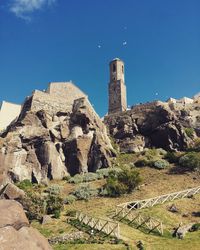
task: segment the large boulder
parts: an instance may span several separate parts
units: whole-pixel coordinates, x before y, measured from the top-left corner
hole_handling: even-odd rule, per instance
[[[23,198],[25,196],[25,192],[13,184],[11,183],[7,183],[0,191],[0,199],[7,199],[14,200]]]
[[[62,179],[70,174],[74,174],[91,171],[95,171],[102,167],[109,167],[111,164],[110,158],[114,155],[111,143],[107,133],[106,127],[94,110],[87,97],[76,99],[70,112],[66,112],[61,106],[59,112],[57,105],[54,113],[52,105],[50,113],[47,104],[44,110],[32,109],[30,104],[31,98],[27,99],[24,105],[18,120],[9,126],[7,130],[0,136],[0,181],[8,182],[9,181],[22,181],[26,179],[36,183],[47,182],[52,179]]]
[[[4,250],[12,250],[14,249],[19,250],[23,249],[36,250],[48,250],[52,249],[47,240],[35,229],[31,227],[21,205],[18,202],[9,200],[0,200],[0,215],[1,213],[0,220],[0,249]]]

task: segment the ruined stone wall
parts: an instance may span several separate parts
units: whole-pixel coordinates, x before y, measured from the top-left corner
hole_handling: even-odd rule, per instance
[[[32,111],[36,112],[40,110],[45,110],[49,112],[47,113],[54,114],[60,111],[66,112],[70,112],[72,109],[72,103],[70,102],[66,99],[60,99],[56,96],[51,95],[45,92],[42,92],[37,90],[35,91],[34,91],[32,100],[31,109]]]
[[[33,93],[32,101],[31,106],[31,110],[34,111],[45,110],[49,112],[47,113],[54,114],[60,111],[65,112],[71,112],[72,110],[73,105],[74,101],[75,100],[82,97],[87,97],[80,89],[73,84],[71,83],[50,83],[49,87],[46,92],[35,90]]]
[[[55,96],[59,98],[65,99],[67,98],[69,103],[70,102],[74,101],[76,99],[87,96],[84,92],[83,92],[76,86],[73,83],[69,82],[52,82],[51,84],[50,82],[48,89],[47,88],[46,92],[53,96]]]

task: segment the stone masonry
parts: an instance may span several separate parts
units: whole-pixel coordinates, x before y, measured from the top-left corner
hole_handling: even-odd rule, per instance
[[[124,65],[123,61],[118,58],[114,59],[110,62],[110,74],[109,93],[109,108],[108,113],[110,114],[118,112],[126,111],[127,107],[126,92],[126,87],[124,79]]]

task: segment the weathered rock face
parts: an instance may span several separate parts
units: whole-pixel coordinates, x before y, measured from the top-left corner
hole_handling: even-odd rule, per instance
[[[30,98],[25,102],[24,107],[18,120],[8,128],[6,132],[0,137],[0,177],[4,176],[13,181],[20,181],[27,179],[36,183],[45,182],[49,179],[61,179],[66,175],[90,171],[94,171],[100,167],[110,167],[110,157],[113,156],[113,149],[107,134],[105,126],[93,109],[86,96],[75,101],[71,112],[64,112],[61,110],[55,113],[48,113],[48,110],[31,111]]]
[[[0,199],[9,199],[14,200],[22,198],[25,196],[25,192],[13,184],[11,183],[9,183],[5,185],[0,191]]]
[[[200,126],[200,104],[193,104],[179,105],[160,102],[153,102],[150,103],[139,105],[126,112],[118,113],[105,117],[104,121],[107,126],[111,136],[112,136],[119,145],[122,152],[135,152],[142,151],[146,147],[159,147],[168,150],[183,150],[193,143],[193,140],[186,134],[186,128],[193,128],[194,130],[193,137],[199,136]]]
[[[23,249],[38,250],[48,250],[52,249],[49,244],[47,240],[35,229],[30,226],[22,207],[18,202],[9,200],[0,200],[0,212],[1,216],[0,219],[0,249],[5,249],[9,250],[14,249],[19,250]]]

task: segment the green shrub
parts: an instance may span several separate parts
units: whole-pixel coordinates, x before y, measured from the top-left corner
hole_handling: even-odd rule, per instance
[[[59,219],[60,218],[61,210],[54,210],[54,214],[53,212],[54,216],[54,218]]]
[[[98,177],[98,179],[100,179],[105,178],[109,176],[110,169],[108,168],[101,168],[103,169],[98,169],[96,172],[96,173]]]
[[[66,216],[75,217],[76,215],[76,210],[67,210],[66,215]]]
[[[144,155],[148,161],[154,160],[156,158],[160,158],[160,154],[158,150],[156,149],[149,149],[145,151],[144,150]]]
[[[98,179],[98,175],[96,173],[90,172],[89,173],[85,173],[83,176],[83,181],[86,182],[94,181]]]
[[[84,179],[83,176],[84,175],[77,174],[76,175],[70,178],[68,182],[71,183],[77,184],[82,183]]]
[[[192,139],[194,138],[194,132],[195,132],[193,128],[185,128],[185,131],[186,135]]]
[[[26,179],[27,180],[24,180],[16,184],[17,186],[18,187],[23,190],[26,191],[28,189],[32,188],[33,186],[33,185],[30,180]]]
[[[158,161],[151,162],[151,166],[155,168],[160,170],[163,169],[164,169],[169,166],[169,163],[165,160],[156,160]]]
[[[165,154],[165,159],[170,163],[178,163],[180,157],[174,152],[167,152],[166,156]]]
[[[106,191],[108,196],[115,197],[119,196],[126,193],[130,193],[141,183],[141,179],[139,174],[138,172],[134,170],[129,168],[126,168],[119,172],[112,171],[110,172],[108,177],[107,182],[104,188]]]
[[[75,196],[71,194],[69,195],[65,198],[64,204],[65,203],[66,204],[70,204],[74,203],[77,199],[76,196]]]
[[[40,221],[42,217],[46,210],[46,202],[44,199],[43,200],[39,194],[32,193],[28,193],[28,195],[18,200],[22,205],[25,211],[27,216],[30,221],[32,220],[36,220]]]
[[[71,177],[70,175],[66,175],[68,176],[64,176],[63,179],[64,180],[68,182]]]
[[[140,159],[134,163],[136,167],[141,167],[148,166],[149,165],[149,161],[145,159]]]
[[[195,138],[194,143],[194,148],[199,151],[200,151],[200,138],[198,137],[199,138]]]
[[[51,195],[59,195],[61,190],[61,187],[59,185],[55,184],[56,185],[52,185],[49,187],[48,188],[46,191],[47,192]]]
[[[159,148],[157,149],[156,149],[158,154],[162,156],[165,156],[167,153],[167,151],[163,150],[165,149]]]
[[[184,156],[180,157],[179,162],[180,165],[185,168],[189,170],[200,170],[200,153],[198,152],[188,152],[190,153],[186,153]]]
[[[77,197],[77,199],[82,200],[88,200],[92,197],[94,197],[98,195],[98,190],[96,189],[91,188],[90,185],[86,184],[82,184],[78,186],[73,193],[73,195]]]
[[[63,206],[63,202],[62,198],[61,198],[58,196],[53,195],[49,195],[46,202],[47,202],[46,211],[47,209],[47,214],[55,214],[53,215],[57,218],[60,218],[55,216],[61,215],[60,214],[61,210],[62,212]]]
[[[199,231],[200,229],[200,223],[197,223],[193,224],[193,225],[191,229],[191,231]]]

